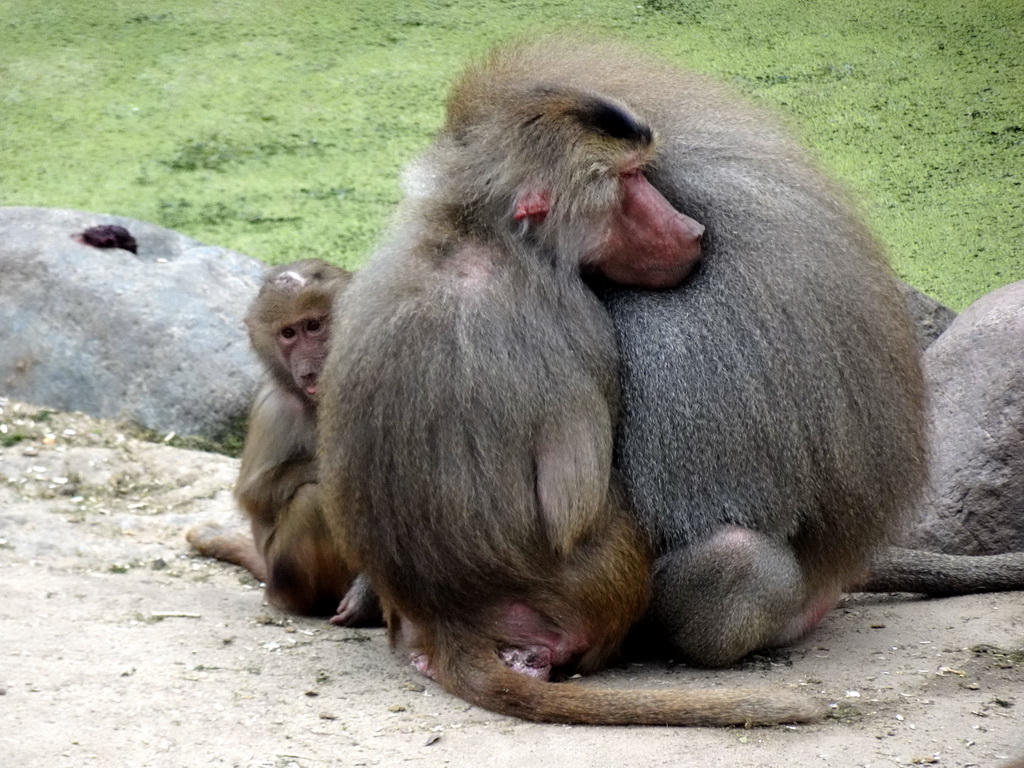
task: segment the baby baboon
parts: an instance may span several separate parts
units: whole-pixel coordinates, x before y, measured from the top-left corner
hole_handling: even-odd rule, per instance
[[[201,553],[243,566],[266,584],[267,598],[277,606],[296,613],[334,616],[334,623],[354,624],[370,622],[379,616],[373,594],[341,603],[355,575],[329,533],[323,517],[315,453],[316,397],[330,333],[332,304],[351,279],[350,273],[314,258],[270,269],[245,318],[252,345],[268,373],[252,407],[235,497],[251,523],[253,538],[212,525],[197,526],[187,533],[188,540]]]

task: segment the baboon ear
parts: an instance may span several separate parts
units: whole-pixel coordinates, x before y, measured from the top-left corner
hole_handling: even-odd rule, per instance
[[[592,419],[563,420],[549,426],[537,442],[535,457],[535,492],[539,515],[553,551],[560,556],[566,556],[589,531],[593,523],[593,511],[606,505],[611,463],[610,418],[601,418],[607,414],[591,414]]]
[[[521,187],[516,197],[513,212],[513,216],[516,221],[526,221],[531,224],[538,224],[544,221],[550,211],[550,191],[540,185],[527,183]]]

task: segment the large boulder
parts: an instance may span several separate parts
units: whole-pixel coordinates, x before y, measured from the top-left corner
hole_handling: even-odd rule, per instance
[[[259,285],[264,264],[221,247],[208,246],[170,230],[152,224],[123,217],[56,209],[0,207],[0,395],[61,410],[132,421],[158,431],[216,438],[249,407],[261,370],[250,347],[242,318]]]
[[[956,312],[924,293],[904,283],[900,283],[907,307],[916,328],[919,347],[921,351],[926,350],[950,325],[957,316]]]
[[[924,365],[929,389],[932,426],[930,485],[914,530],[909,534],[909,545],[954,554],[993,554],[1024,550],[1024,280],[992,292],[968,307],[924,353]]]

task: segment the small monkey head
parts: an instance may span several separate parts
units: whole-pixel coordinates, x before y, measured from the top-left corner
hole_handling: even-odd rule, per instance
[[[269,373],[282,387],[312,404],[317,391],[319,374],[327,354],[332,306],[335,299],[352,277],[350,273],[317,259],[309,259],[270,269],[265,276],[260,290],[245,318],[252,346]]]

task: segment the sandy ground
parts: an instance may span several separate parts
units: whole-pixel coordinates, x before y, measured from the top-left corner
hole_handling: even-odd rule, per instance
[[[835,704],[830,719],[810,726],[747,729],[615,728],[539,725],[495,715],[455,699],[408,668],[388,650],[383,630],[349,630],[282,614],[263,603],[261,588],[238,569],[192,555],[181,533],[194,522],[238,519],[229,493],[238,465],[234,459],[137,441],[112,424],[76,415],[44,412],[0,399],[0,662],[0,764],[12,766],[390,766],[394,765],[574,768],[578,766],[992,766],[1024,749],[1024,592],[929,600],[897,595],[848,597],[814,633],[794,648],[753,658],[734,670],[707,672],[672,663],[624,663],[578,684],[598,686],[763,686],[801,689]]]

